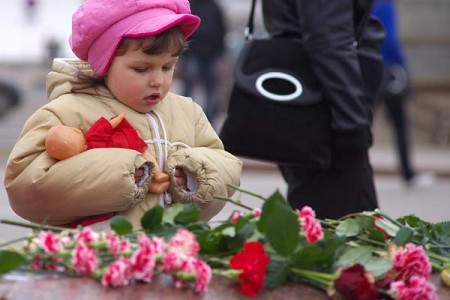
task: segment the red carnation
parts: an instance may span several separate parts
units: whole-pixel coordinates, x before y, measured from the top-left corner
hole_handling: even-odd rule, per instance
[[[363,266],[359,264],[356,264],[352,266],[343,270],[342,271],[338,279],[335,280],[334,285],[338,293],[343,296],[344,299],[349,300],[375,300],[378,295],[377,289],[374,284],[374,280],[370,273],[366,272]]]
[[[240,281],[239,287],[244,295],[249,296],[256,296],[259,291],[264,287],[264,279],[267,265],[270,263],[270,259],[261,243],[257,242],[248,242],[244,244],[244,249],[229,259],[232,269],[242,270],[238,277]]]

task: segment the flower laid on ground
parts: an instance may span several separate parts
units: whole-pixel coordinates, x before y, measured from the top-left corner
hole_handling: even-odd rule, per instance
[[[315,217],[314,209],[306,206],[296,211],[292,210],[278,191],[266,198],[235,187],[242,193],[253,195],[263,201],[261,209],[246,206],[238,199],[216,197],[247,209],[247,212],[233,212],[229,218],[214,226],[198,220],[200,210],[192,204],[177,204],[165,209],[158,205],[146,212],[141,221],[143,231],[133,231],[131,225],[124,217],[116,216],[111,221],[112,232],[94,232],[89,227],[69,230],[58,227],[27,225],[35,229],[25,240],[24,246],[19,249],[8,243],[0,245],[0,274],[15,270],[43,270],[68,274],[74,276],[90,276],[100,281],[104,286],[119,287],[141,282],[150,284],[155,276],[162,275],[171,277],[175,288],[189,288],[196,293],[204,294],[213,275],[226,277],[246,296],[256,296],[264,290],[272,290],[290,282],[309,283],[338,298],[367,300],[384,299],[437,299],[436,288],[429,280],[432,271],[440,272],[443,285],[448,284],[450,271],[450,223],[431,224],[411,215],[394,220],[378,211],[353,214],[338,220],[320,220]],[[15,222],[2,221],[11,224]]]
[[[259,291],[264,287],[264,282],[267,266],[270,262],[270,258],[266,253],[263,245],[260,242],[254,241],[245,243],[242,250],[235,254],[229,261],[232,269],[241,271],[238,276],[239,282],[238,286],[239,286],[243,294],[247,296],[256,296]]]

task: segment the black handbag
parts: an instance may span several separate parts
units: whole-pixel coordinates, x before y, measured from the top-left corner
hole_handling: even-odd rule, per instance
[[[295,165],[313,168],[326,168],[330,165],[332,133],[330,109],[322,94],[321,87],[312,70],[302,43],[298,40],[284,38],[258,39],[251,38],[253,29],[253,18],[256,0],[253,0],[246,32],[246,41],[234,67],[234,82],[229,100],[227,117],[221,130],[220,135],[226,150],[235,155],[290,165]]]

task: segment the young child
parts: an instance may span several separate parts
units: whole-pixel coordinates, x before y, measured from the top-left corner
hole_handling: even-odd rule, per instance
[[[69,40],[72,49],[79,59],[55,59],[52,69],[47,78],[47,89],[50,102],[39,109],[28,119],[19,138],[8,159],[5,175],[5,185],[11,206],[18,215],[32,222],[64,226],[78,220],[95,216],[122,214],[132,222],[135,229],[140,229],[140,219],[146,211],[158,203],[164,206],[177,202],[197,204],[201,209],[200,219],[209,220],[223,208],[225,202],[214,199],[214,195],[232,196],[233,191],[227,184],[239,185],[242,162],[224,150],[223,145],[200,107],[190,98],[179,96],[169,92],[178,58],[185,48],[185,40],[199,25],[201,19],[191,14],[188,0],[148,0],[134,1],[112,0],[86,0],[73,16],[72,33]],[[89,150],[60,161],[51,158],[45,150],[45,138],[50,128],[60,124],[78,128],[84,133],[101,117],[109,119],[125,111],[127,120],[148,145],[148,152],[158,161],[159,165],[172,179],[168,193],[156,194],[148,192],[153,165],[138,151],[122,148],[98,148]],[[107,220],[97,224],[96,229],[105,229],[109,227]]]

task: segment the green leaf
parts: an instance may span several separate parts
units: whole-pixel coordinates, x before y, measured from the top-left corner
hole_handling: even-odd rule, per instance
[[[161,225],[154,228],[155,229],[149,230],[148,229],[147,234],[154,235],[155,235],[164,239],[167,240],[175,234],[180,227],[174,224],[168,223],[161,223]]]
[[[368,261],[363,264],[366,270],[374,274],[374,276],[378,278],[386,274],[386,272],[390,270],[392,267],[392,263],[388,260],[389,259],[372,256],[369,261]]]
[[[183,206],[183,210],[176,215],[174,221],[177,224],[185,225],[194,222],[198,221],[198,218],[200,213],[200,209],[194,204],[186,204]]]
[[[279,203],[279,200],[275,199],[269,199],[267,203],[274,202],[270,217],[266,219],[266,231],[267,239],[275,251],[282,256],[286,257],[292,255],[300,244],[300,225],[297,216],[294,211],[287,206]]]
[[[398,225],[394,224],[390,221],[385,219],[376,219],[375,221],[375,225],[386,232],[389,236],[395,237],[397,233],[400,228]]]
[[[223,240],[219,234],[218,236],[215,232],[211,231],[204,231],[197,236],[197,240],[199,243],[202,255],[203,254],[220,254],[221,251],[223,251]]]
[[[404,225],[407,225],[413,228],[419,227],[422,224],[428,224],[428,222],[426,222],[421,219],[415,215],[411,214],[410,215],[404,216],[402,217],[397,219],[397,221]]]
[[[224,228],[221,233],[222,235],[227,236],[232,238],[233,237],[236,235],[236,228],[234,226],[231,226]]]
[[[19,253],[15,251],[7,250],[0,250],[0,274],[3,274],[15,269],[27,263],[27,261],[26,257]]]
[[[383,243],[385,242],[385,239],[383,233],[382,234],[379,230],[373,229],[372,231],[371,229],[368,238],[371,240]]]
[[[204,231],[211,231],[211,228],[208,223],[201,221],[195,221],[197,222],[193,222],[186,225],[184,227],[190,231],[196,234],[198,234]]]
[[[447,222],[442,222],[435,224],[435,225],[439,227],[442,234],[448,236],[450,236],[450,221],[445,221]]]
[[[133,228],[132,224],[130,223],[126,217],[119,215],[112,217],[110,224],[112,230],[113,229],[117,235],[124,235],[132,232]]]
[[[175,217],[182,211],[183,211],[184,207],[182,203],[176,203],[171,206],[164,209],[163,220],[163,222],[174,224]]]
[[[285,207],[290,209],[284,197],[277,191],[269,197],[267,199],[264,203],[261,214],[260,219],[257,224],[257,226],[258,230],[262,233],[266,233],[268,220],[272,218],[272,211],[276,209],[277,209],[278,206]]]
[[[284,261],[272,261],[267,267],[265,279],[265,288],[271,290],[275,289],[281,286],[287,281],[289,272],[289,266],[288,262]]]
[[[149,210],[147,210],[141,219],[141,224],[144,229],[150,230],[154,229],[159,226],[160,226],[163,218],[163,211],[164,211],[163,207],[159,205],[155,205],[154,207]]]
[[[246,241],[248,241],[249,237],[252,236],[252,235],[255,230],[255,225],[254,225],[250,223],[244,223],[243,226],[238,227],[237,225],[236,227],[236,231],[235,236],[231,238],[229,237],[224,236],[225,241],[226,239],[227,245],[229,250],[235,252],[241,249]]]
[[[301,269],[306,268],[311,268],[317,270],[325,269],[331,266],[334,262],[335,258],[339,256],[341,252],[341,248],[345,245],[345,238],[337,236],[331,236],[330,238],[324,239],[313,244],[308,244],[298,250],[294,255],[292,260],[293,266]]]
[[[356,263],[359,263],[363,265],[369,261],[372,257],[372,249],[369,247],[363,246],[361,247],[351,248],[343,253],[343,255],[338,259],[337,264],[339,266],[344,267],[348,267]]]
[[[406,227],[402,227],[397,233],[395,237],[394,242],[397,246],[403,246],[409,242],[411,242],[414,234],[412,229]]]
[[[364,230],[370,230],[374,228],[374,221],[373,217],[362,215],[364,216],[359,216],[354,218],[358,223],[359,227]]]
[[[361,229],[358,222],[356,220],[352,219],[346,219],[339,224],[336,229],[336,234],[339,236],[352,237],[358,235]]]

